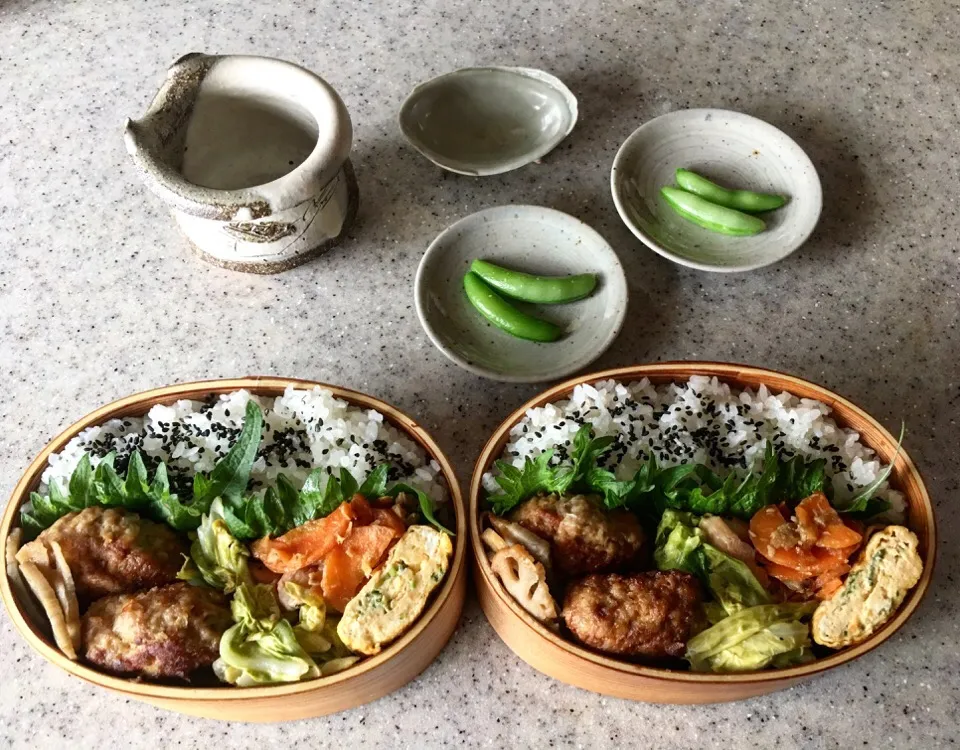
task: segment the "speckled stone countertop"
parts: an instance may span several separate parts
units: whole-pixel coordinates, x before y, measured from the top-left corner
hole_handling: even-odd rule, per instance
[[[960,10],[952,2],[799,3],[770,0],[682,0],[670,3],[555,0],[384,2],[282,0],[270,3],[0,0],[0,496],[6,497],[29,460],[59,429],[110,399],[174,381],[262,373],[331,381],[375,394],[419,417],[451,455],[464,481],[488,433],[537,388],[487,382],[458,369],[431,346],[416,320],[412,298],[413,275],[423,249],[447,224],[480,208],[514,202],[550,205],[588,221],[614,245],[625,267],[632,297],[625,330],[597,367],[676,359],[735,360],[789,371],[833,388],[864,406],[891,428],[906,419],[909,449],[924,473],[939,513],[942,544],[933,587],[920,611],[895,639],[855,663],[783,693],[730,705],[679,707],[632,704],[567,687],[532,671],[501,643],[471,600],[453,641],[421,678],[382,701],[329,718],[269,726],[217,723],[155,710],[69,679],[30,651],[1,616],[0,745],[23,747],[602,747],[928,748],[952,745],[959,738],[960,650],[958,643],[958,434],[960,105],[956,77]],[[141,185],[123,148],[123,117],[142,114],[170,63],[188,51],[253,53],[287,58],[315,70],[339,89],[353,117],[362,213],[346,241],[321,259],[276,277],[243,276],[206,265],[193,256],[164,209]],[[609,168],[618,145],[641,123],[676,108],[722,106],[760,116],[795,137],[816,163],[824,185],[824,215],[807,246],[777,266],[744,275],[712,275],[679,268],[642,247],[619,221],[609,194]],[[561,77],[580,99],[581,118],[573,134],[542,163],[498,177],[475,179],[444,174],[405,144],[394,121],[398,106],[414,83],[473,63],[539,66]]]

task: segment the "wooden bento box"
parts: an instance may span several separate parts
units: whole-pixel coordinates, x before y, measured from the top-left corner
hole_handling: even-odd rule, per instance
[[[568,398],[576,385],[613,379],[624,383],[647,378],[654,384],[686,380],[695,375],[713,376],[735,388],[755,388],[764,383],[771,391],[787,390],[795,396],[818,400],[829,406],[836,424],[857,430],[863,443],[872,448],[886,464],[894,458],[898,440],[858,406],[831,391],[804,380],[778,372],[747,366],[707,362],[643,364],[576,377],[546,390],[517,409],[499,427],[485,445],[475,467],[470,487],[469,523],[473,554],[473,568],[480,603],[485,615],[500,637],[519,657],[538,670],[561,681],[599,693],[646,702],[689,704],[731,701],[780,690],[847,663],[878,647],[904,625],[920,604],[931,582],[936,548],[936,529],[932,503],[918,471],[907,453],[901,450],[895,461],[890,483],[904,494],[908,508],[907,524],[917,536],[924,566],[922,576],[891,620],[864,642],[801,666],[733,674],[707,674],[651,667],[605,656],[557,635],[526,612],[503,587],[491,568],[481,539],[480,514],[484,510],[482,478],[502,452],[511,431],[529,409]]]
[[[62,432],[39,453],[18,483],[0,522],[0,540],[5,544],[11,530],[19,524],[19,510],[36,488],[50,455],[61,450],[69,440],[86,428],[119,417],[144,415],[154,404],[169,404],[181,399],[199,399],[243,389],[260,396],[277,397],[289,386],[303,388],[322,387],[354,406],[377,410],[392,424],[423,449],[439,466],[456,520],[453,557],[444,582],[413,626],[382,652],[341,673],[304,682],[260,687],[197,687],[155,684],[111,675],[65,657],[53,643],[47,624],[32,621],[5,574],[0,579],[0,593],[15,627],[38,654],[70,674],[130,698],[188,714],[228,720],[270,722],[314,717],[358,706],[384,696],[412,680],[430,664],[450,638],[458,622],[465,598],[467,527],[461,492],[451,464],[434,440],[414,419],[383,401],[356,391],[311,381],[272,377],[252,377],[172,385],[129,396],[97,409]]]

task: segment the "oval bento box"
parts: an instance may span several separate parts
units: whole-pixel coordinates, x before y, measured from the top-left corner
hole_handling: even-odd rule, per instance
[[[766,386],[773,391],[787,390],[795,396],[820,400],[832,409],[832,417],[839,425],[856,430],[865,444],[872,448],[885,463],[893,460],[898,440],[858,406],[829,390],[793,376],[749,366],[707,362],[646,364],[600,372],[565,381],[534,397],[508,417],[487,442],[477,462],[470,486],[469,518],[475,581],[482,610],[501,639],[521,658],[537,670],[566,683],[602,694],[652,703],[696,704],[732,701],[781,690],[864,655],[892,636],[916,610],[929,586],[933,572],[936,544],[936,527],[931,501],[916,466],[904,450],[897,455],[890,482],[904,494],[908,507],[908,526],[917,534],[924,565],[922,576],[892,619],[866,641],[807,664],[791,668],[732,674],[707,674],[657,668],[611,658],[582,647],[553,633],[521,608],[505,590],[492,571],[480,537],[482,478],[502,452],[512,427],[524,417],[526,410],[569,397],[576,385],[612,379],[629,382],[647,378],[654,384],[685,380],[694,375],[716,376],[721,381],[738,388]]]
[[[16,487],[0,522],[0,540],[5,545],[12,528],[17,525],[19,508],[38,485],[49,456],[65,447],[66,443],[84,429],[118,417],[143,415],[155,404],[168,404],[181,399],[198,399],[244,389],[258,396],[277,397],[289,386],[301,388],[323,387],[354,406],[377,410],[392,424],[418,445],[440,466],[456,519],[453,559],[444,584],[411,629],[379,654],[344,672],[310,681],[262,687],[239,688],[230,686],[198,688],[148,683],[110,675],[66,658],[53,644],[45,626],[32,622],[14,592],[5,573],[0,579],[0,593],[15,627],[41,656],[72,675],[126,697],[187,714],[226,720],[272,722],[315,717],[366,704],[409,683],[433,661],[454,632],[464,603],[466,584],[465,546],[467,537],[465,513],[459,485],[450,463],[435,441],[416,421],[390,405],[359,392],[312,381],[270,377],[251,377],[238,379],[207,381],[169,386],[129,396],[97,409],[62,432],[35,458]]]

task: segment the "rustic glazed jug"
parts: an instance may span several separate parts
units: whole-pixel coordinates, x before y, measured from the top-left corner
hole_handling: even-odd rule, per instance
[[[167,203],[183,232],[205,259],[221,266],[247,272],[270,273],[289,269],[324,251],[345,233],[357,210],[358,187],[349,160],[353,129],[345,105],[332,87],[316,75],[296,65],[271,58],[248,56],[211,56],[195,53],[186,55],[172,65],[164,83],[144,117],[126,122],[125,143],[149,188]]]

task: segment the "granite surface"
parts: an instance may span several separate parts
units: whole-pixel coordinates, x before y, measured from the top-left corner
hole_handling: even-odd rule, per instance
[[[418,416],[453,457],[463,480],[490,430],[538,387],[502,385],[476,378],[443,359],[421,332],[412,305],[413,276],[423,249],[449,223],[480,208],[514,202],[552,206],[586,220],[615,246],[626,269],[632,297],[625,330],[597,367],[673,359],[731,359],[781,369],[829,386],[861,404],[893,429],[904,418],[910,430],[908,448],[923,470],[939,514],[942,544],[931,593],[899,636],[857,662],[781,694],[729,705],[667,708],[604,698],[556,683],[527,667],[498,640],[472,601],[452,642],[420,679],[375,704],[328,718],[267,727],[191,719],[126,701],[67,677],[33,654],[0,616],[0,745],[14,747],[527,747],[943,747],[957,742],[960,689],[957,492],[958,350],[960,107],[956,73],[960,11],[953,1],[836,3],[717,0],[624,3],[563,0],[372,2],[282,0],[270,3],[0,0],[0,422],[0,495],[6,496],[30,459],[61,427],[117,396],[176,381],[264,372],[331,381],[375,394]],[[119,135],[124,118],[145,110],[168,64],[188,51],[253,53],[288,58],[318,71],[340,91],[356,124],[354,154],[363,207],[347,241],[321,259],[276,277],[245,276],[206,265],[193,256],[164,209],[138,181]],[[621,225],[609,196],[608,173],[617,145],[639,124],[673,109],[701,106],[729,107],[767,119],[797,139],[817,165],[824,187],[824,215],[807,246],[777,266],[743,275],[712,275],[679,268],[647,250]],[[580,99],[581,120],[573,134],[542,163],[498,177],[476,179],[444,174],[402,141],[394,117],[407,90],[428,77],[473,63],[540,66],[560,76]]]

